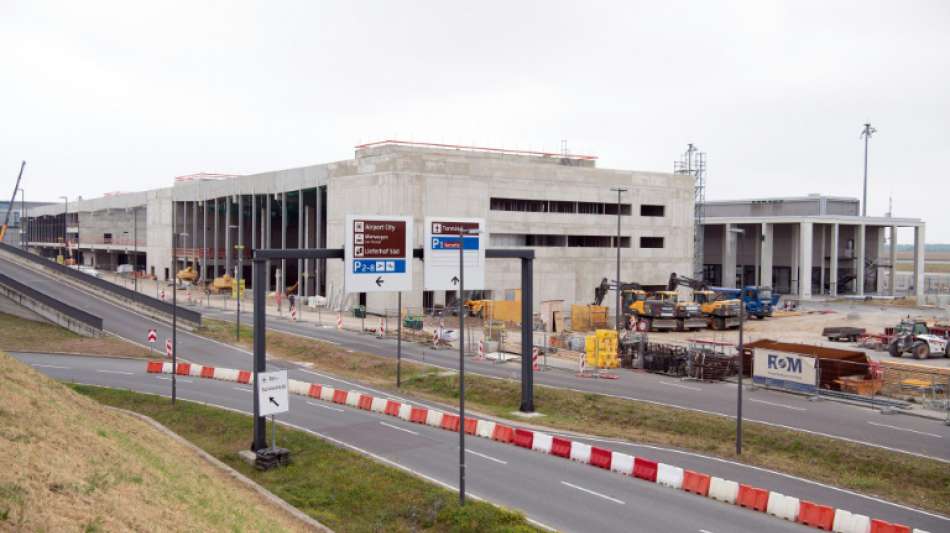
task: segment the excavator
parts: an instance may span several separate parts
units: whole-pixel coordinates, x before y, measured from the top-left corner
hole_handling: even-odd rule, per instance
[[[683,276],[678,276],[674,271],[670,277],[668,284],[668,290],[673,291],[680,286],[692,288],[693,302],[698,305],[702,314],[712,329],[721,330],[733,328],[739,326],[740,299],[720,299],[719,295],[714,291],[703,281]]]
[[[8,229],[8,228],[13,207],[22,177],[26,161],[22,161],[17,180],[13,191],[13,195],[9,204],[5,219],[3,224],[0,228],[0,242],[2,242]]]
[[[678,328],[678,321],[676,317],[676,302],[656,297],[650,297],[639,283],[631,282],[620,282],[620,287],[622,298],[622,307],[629,323],[630,319],[635,322],[643,322],[648,331],[661,330],[673,330]],[[600,305],[607,293],[614,285],[604,278],[595,290],[595,300],[594,305]]]

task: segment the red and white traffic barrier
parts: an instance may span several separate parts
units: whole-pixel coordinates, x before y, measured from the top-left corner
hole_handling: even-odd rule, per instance
[[[290,314],[292,321],[297,321],[297,309],[295,304],[291,304],[290,307]]]
[[[336,322],[336,326],[338,330],[342,330],[343,326],[342,313],[338,313],[337,316]]]
[[[472,435],[579,462],[645,481],[688,492],[820,529],[842,533],[903,532],[928,533],[921,530],[876,519],[755,487],[635,456],[536,431],[510,427],[493,421],[466,417],[465,432]],[[406,421],[457,432],[460,428],[460,416],[354,391],[339,390],[325,385],[290,379],[288,383],[291,393],[399,418]],[[209,367],[190,363],[178,363],[177,374],[250,384],[253,374],[249,371]],[[168,374],[173,372],[172,364],[164,361],[148,361],[146,372]]]
[[[386,334],[385,331],[385,322],[383,318],[380,318],[379,323],[378,333],[379,333],[378,337],[380,338],[384,338]]]

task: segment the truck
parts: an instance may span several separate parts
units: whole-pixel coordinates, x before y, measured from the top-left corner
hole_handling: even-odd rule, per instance
[[[888,346],[888,353],[894,357],[901,357],[906,353],[912,354],[917,359],[926,359],[932,356],[939,356],[950,357],[950,338],[931,331],[925,321],[904,320],[895,328],[893,337]]]
[[[723,298],[709,287],[704,281],[678,275],[674,272],[670,277],[667,289],[671,291],[682,285],[688,287],[692,290],[692,302],[699,307],[700,313],[708,327],[717,330],[724,330],[739,326],[739,315],[740,303],[738,299]]]
[[[773,315],[774,308],[777,306],[779,295],[773,295],[771,287],[761,286],[746,286],[741,289],[721,287],[711,287],[709,288],[726,299],[740,299],[745,307],[746,314],[760,320]]]

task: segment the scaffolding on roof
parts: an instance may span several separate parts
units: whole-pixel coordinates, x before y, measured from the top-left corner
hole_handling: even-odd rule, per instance
[[[674,162],[674,174],[693,176],[694,182],[694,251],[693,278],[701,280],[706,279],[703,256],[704,248],[704,231],[703,224],[705,216],[706,163],[706,153],[699,151],[697,147],[690,143],[687,150],[681,157],[679,161]]]

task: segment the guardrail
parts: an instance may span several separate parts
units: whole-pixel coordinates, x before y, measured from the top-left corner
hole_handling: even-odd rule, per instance
[[[84,324],[98,331],[102,331],[102,318],[91,314],[87,312],[64,303],[46,294],[36,290],[26,285],[3,274],[0,274],[0,284],[42,304],[68,317]]]
[[[0,242],[0,250],[7,252],[40,265],[77,281],[108,292],[117,297],[137,303],[165,315],[171,315],[173,311],[173,305],[158,299],[135,291],[57,263],[23,250]],[[181,320],[201,325],[201,313],[178,306],[176,315]]]

